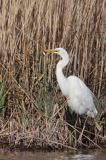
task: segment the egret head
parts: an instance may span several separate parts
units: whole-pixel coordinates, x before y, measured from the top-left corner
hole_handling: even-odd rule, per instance
[[[57,54],[63,58],[69,58],[69,56],[67,52],[64,48],[56,48],[54,49],[50,49],[43,51],[45,52],[51,54],[49,53],[53,53]]]

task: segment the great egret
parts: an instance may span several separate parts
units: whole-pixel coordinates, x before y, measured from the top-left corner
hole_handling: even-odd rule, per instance
[[[80,115],[85,114],[90,117],[94,118],[96,116],[97,112],[93,99],[93,95],[94,96],[90,89],[89,89],[81,79],[73,75],[66,78],[63,73],[63,68],[68,64],[69,60],[69,56],[66,50],[62,48],[55,48],[57,49],[53,49],[45,50],[46,53],[55,53],[59,55],[62,58],[58,63],[56,67],[56,74],[57,80],[63,95],[67,98],[68,105],[70,109]]]

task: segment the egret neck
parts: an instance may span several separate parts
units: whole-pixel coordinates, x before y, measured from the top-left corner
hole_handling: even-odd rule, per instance
[[[67,65],[69,61],[69,57],[65,57],[67,58],[64,58],[58,62],[57,66],[56,67],[56,74],[57,80],[59,84],[61,90],[63,94],[63,95],[67,97],[68,95],[68,88],[67,79],[64,75],[63,72],[63,68]]]

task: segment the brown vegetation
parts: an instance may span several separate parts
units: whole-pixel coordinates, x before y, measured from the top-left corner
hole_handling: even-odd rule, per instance
[[[106,44],[105,23],[105,0],[97,1],[99,0],[87,0],[83,1],[77,0],[12,0],[14,1],[6,0],[1,0],[0,3],[0,139],[9,143],[10,146],[17,146],[22,144],[25,146],[29,147],[33,145],[40,147],[48,146],[54,148],[65,147],[69,148],[72,144],[74,148],[76,138],[73,133],[68,128],[64,118],[64,99],[58,89],[55,74],[55,68],[57,60],[57,57],[44,56],[42,53],[45,48],[63,47],[66,48],[70,55],[70,63],[65,71],[65,75],[73,74],[78,75],[92,90],[98,98],[103,98],[106,93],[106,54],[105,50]],[[100,136],[98,132],[96,140],[92,141],[89,137],[87,137],[92,144],[97,143],[97,140]]]

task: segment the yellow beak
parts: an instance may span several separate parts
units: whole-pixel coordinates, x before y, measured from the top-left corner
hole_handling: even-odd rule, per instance
[[[59,51],[60,50],[52,49],[47,49],[49,50],[44,50],[45,53],[50,53],[48,54],[53,53],[58,53]]]

